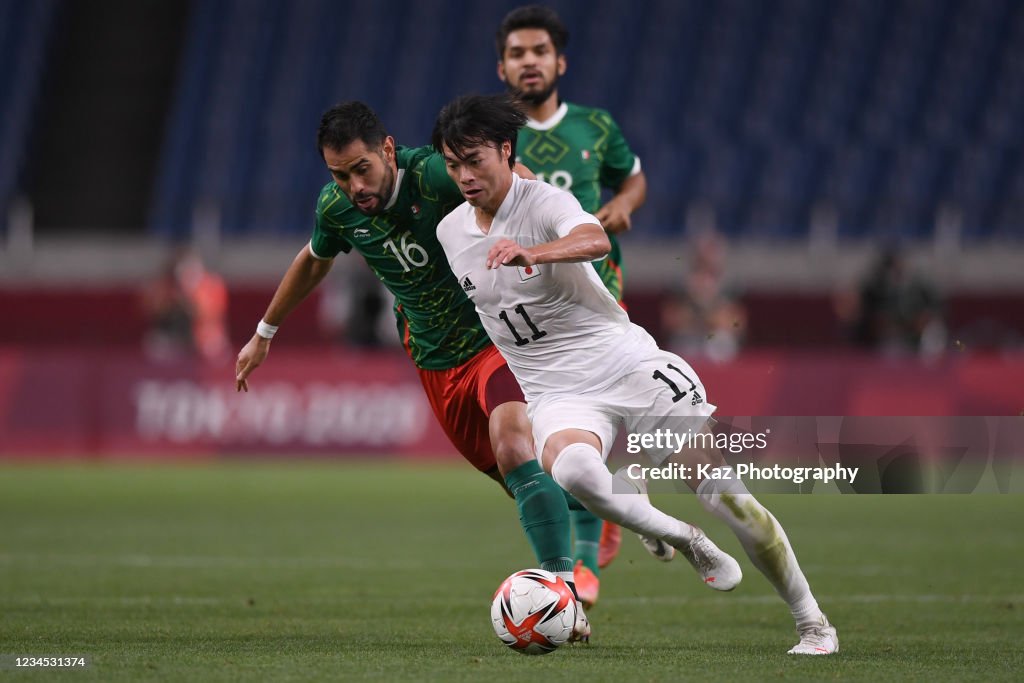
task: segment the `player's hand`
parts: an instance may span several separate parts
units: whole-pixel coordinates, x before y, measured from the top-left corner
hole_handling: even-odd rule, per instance
[[[247,379],[250,373],[264,361],[268,354],[271,340],[254,333],[253,338],[245,345],[238,355],[236,365],[236,391],[248,391]]]
[[[628,231],[631,227],[631,212],[625,201],[618,198],[613,198],[595,213],[595,217],[601,222],[602,227],[610,234],[618,234]]]
[[[536,259],[530,251],[510,239],[501,239],[488,252],[486,263],[486,269],[496,269],[502,266],[530,266],[536,264]]]

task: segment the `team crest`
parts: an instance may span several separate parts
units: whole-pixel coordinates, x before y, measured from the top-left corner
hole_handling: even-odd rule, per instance
[[[411,211],[414,217],[418,217],[420,213],[421,210],[419,204],[415,203],[411,205]]]
[[[521,281],[526,281],[540,276],[540,268],[536,265],[533,266],[517,267],[517,271],[520,277]]]
[[[590,159],[590,151],[585,149],[581,151],[581,156],[584,161],[586,161]]]

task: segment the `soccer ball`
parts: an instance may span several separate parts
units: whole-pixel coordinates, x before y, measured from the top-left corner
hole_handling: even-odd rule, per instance
[[[529,569],[516,572],[507,578],[499,587],[494,596],[491,607],[491,618],[493,627],[500,640],[513,650],[525,654],[536,655],[549,653],[568,640],[573,632],[577,614],[575,598],[571,589],[565,581],[551,573],[540,569]]]

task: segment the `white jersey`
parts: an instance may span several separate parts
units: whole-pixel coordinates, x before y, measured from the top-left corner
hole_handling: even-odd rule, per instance
[[[657,346],[652,338],[641,328],[632,323],[589,263],[562,263],[489,270],[484,266],[489,249],[499,240],[508,238],[527,248],[563,237],[580,224],[601,224],[594,216],[584,211],[574,196],[540,181],[524,180],[513,174],[513,182],[486,235],[477,224],[474,207],[464,202],[441,221],[437,233],[453,272],[475,305],[486,332],[501,352],[530,403],[545,394],[596,389],[630,371]]]

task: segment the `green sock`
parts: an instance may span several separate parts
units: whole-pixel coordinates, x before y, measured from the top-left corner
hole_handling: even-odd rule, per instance
[[[575,559],[579,560],[597,576],[601,573],[598,566],[598,551],[603,525],[603,521],[591,512],[584,510],[580,511],[572,510],[570,514],[576,536],[575,551]]]
[[[505,484],[516,500],[522,527],[542,569],[553,572],[572,572],[573,564],[570,537],[571,531],[568,508],[561,489],[550,476],[543,472],[538,462],[532,460],[511,471],[505,478]]]

